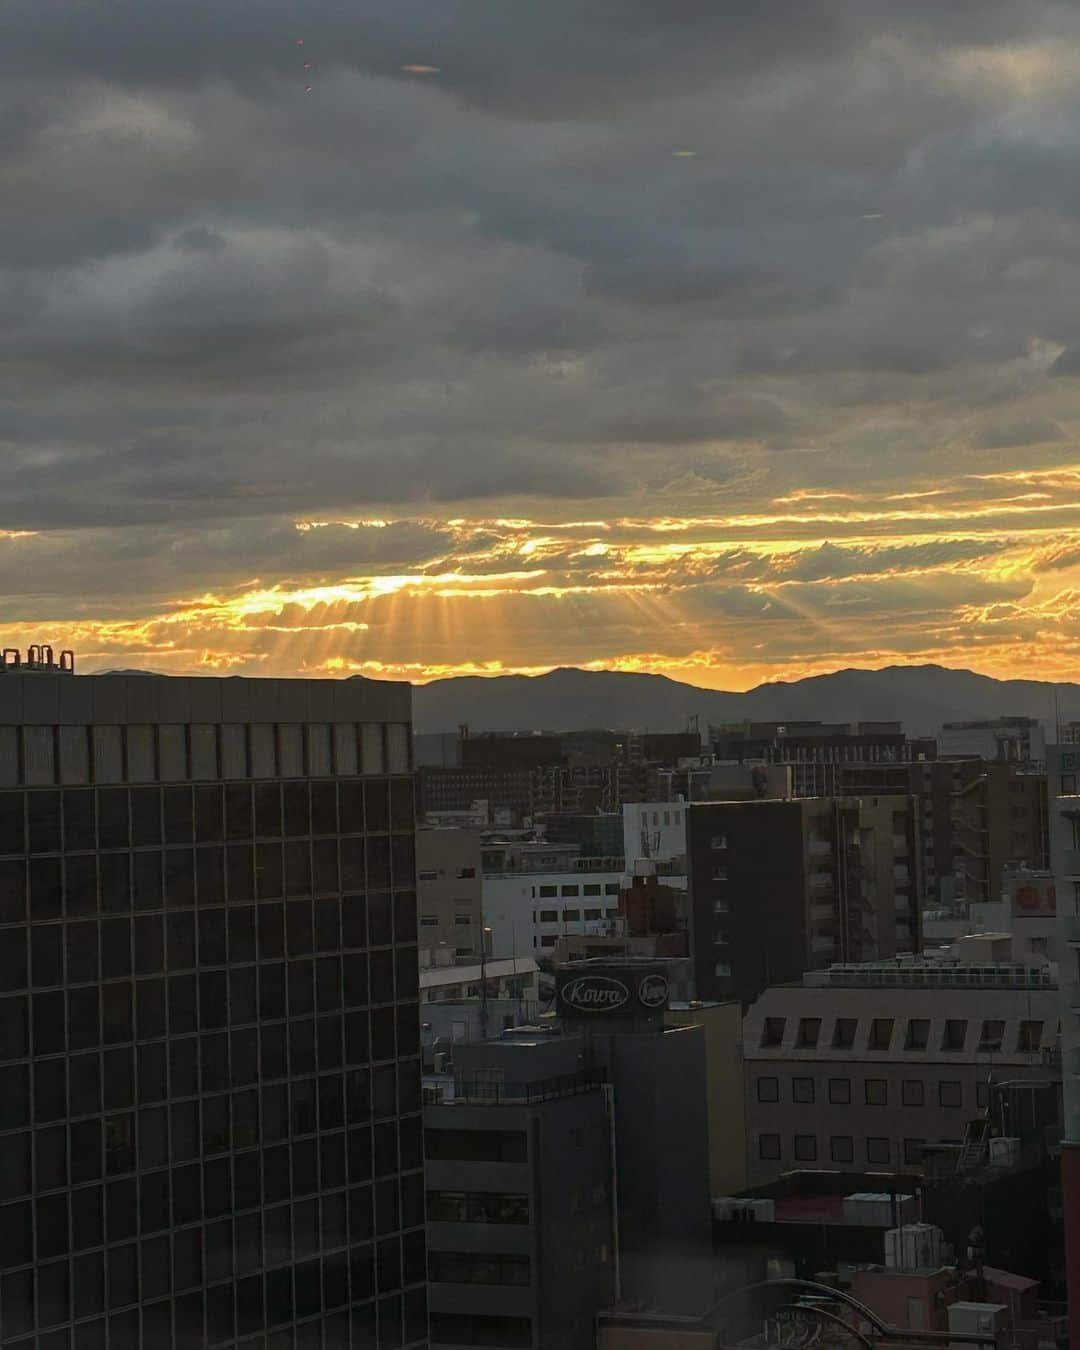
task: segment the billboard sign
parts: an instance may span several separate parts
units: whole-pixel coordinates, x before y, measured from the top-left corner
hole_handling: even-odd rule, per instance
[[[630,990],[621,980],[608,976],[596,974],[585,974],[567,981],[561,988],[561,999],[570,1007],[579,1012],[596,1013],[607,1013],[615,1011],[624,1006],[630,999]]]

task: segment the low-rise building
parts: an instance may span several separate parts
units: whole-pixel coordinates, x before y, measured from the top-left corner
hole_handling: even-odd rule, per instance
[[[752,1182],[767,1180],[793,1168],[918,1170],[928,1152],[946,1145],[957,1159],[972,1121],[986,1120],[992,1133],[1014,1140],[1026,1135],[1039,1140],[1058,1118],[1060,1072],[1057,1055],[1058,992],[1045,966],[951,966],[914,961],[843,966],[808,974],[800,983],[771,987],[754,1003],[744,1022],[743,1050],[747,1071],[748,1171]]]
[[[493,955],[550,955],[561,937],[614,933],[620,915],[619,900],[624,876],[621,859],[570,859],[558,868],[538,864],[538,870],[485,871],[483,878],[483,913],[485,926],[490,929],[490,949]]]
[[[612,1128],[603,1077],[583,1067],[583,1044],[579,1039],[524,1032],[509,1041],[456,1045],[451,1091],[424,1106],[431,1346],[477,1345],[527,1347],[531,1350],[592,1350],[594,1312],[614,1300],[617,1275],[612,1183]]]

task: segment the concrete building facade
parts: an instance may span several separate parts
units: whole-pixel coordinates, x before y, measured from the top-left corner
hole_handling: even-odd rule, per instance
[[[1001,901],[1002,883],[1006,869],[1021,866],[1039,870],[1048,867],[1048,806],[1046,773],[1020,762],[968,760],[957,765],[954,793],[953,827],[959,900],[965,904]]]
[[[500,957],[550,955],[561,937],[613,933],[619,917],[619,898],[624,876],[620,860],[581,860],[577,867],[554,871],[525,871],[485,872],[483,879],[483,924],[490,929],[490,954]],[[605,864],[595,871],[586,865],[595,861]]]
[[[450,829],[419,827],[416,836],[417,894],[421,964],[433,964],[425,955],[440,949],[452,952],[455,959],[467,960],[479,955],[483,929],[482,906],[481,833],[478,829]]]
[[[1045,967],[959,967],[912,962],[843,967],[808,975],[801,983],[770,988],[755,1002],[745,1018],[743,1048],[747,1072],[748,1171],[753,1184],[795,1169],[918,1171],[928,1150],[943,1143],[960,1147],[969,1121],[988,1117],[1001,1136],[1038,1135],[1058,1117],[1057,1019],[1059,994]],[[1003,1087],[1029,1083],[1032,1089],[1016,1101]]]
[[[613,1220],[612,1128],[606,1091],[596,1075],[583,1068],[584,1045],[579,1039],[522,1032],[507,1040],[455,1046],[453,1098],[425,1107],[429,1257],[432,1346],[493,1345],[541,1350],[587,1350],[593,1343],[593,1315],[598,1307],[611,1305],[617,1289],[617,1254]]]
[[[835,961],[877,959],[919,950],[920,861],[917,804],[910,796],[873,798],[697,803],[688,808],[688,853],[692,950],[699,998],[723,1001],[736,997],[745,1007],[771,984],[797,979],[807,970],[824,968]]]

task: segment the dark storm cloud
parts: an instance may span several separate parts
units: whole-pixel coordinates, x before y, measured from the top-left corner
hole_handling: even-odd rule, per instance
[[[1080,273],[1080,192],[1070,171],[1077,97],[1067,76],[1080,36],[1074,7],[1055,3],[757,0],[531,0],[488,6],[469,0],[381,0],[358,11],[341,0],[253,0],[241,5],[126,0],[108,5],[11,0],[0,11],[0,39],[14,71],[0,94],[0,527],[125,525],[145,550],[144,525],[242,524],[220,566],[263,570],[266,555],[245,522],[309,515],[389,504],[492,498],[612,499],[635,493],[767,492],[805,479],[889,474],[894,454],[921,465],[959,437],[972,454],[1050,443],[1049,425],[1069,437],[1068,381],[1048,382],[1045,371],[1071,372],[1080,334],[1072,300]],[[962,434],[974,398],[1004,401],[1000,415]],[[402,72],[412,62],[440,67],[431,77]]]

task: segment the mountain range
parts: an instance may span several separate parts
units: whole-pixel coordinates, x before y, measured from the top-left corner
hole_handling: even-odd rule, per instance
[[[1038,718],[1052,728],[1056,720],[1080,719],[1080,685],[1026,680],[999,680],[964,669],[919,664],[873,670],[852,668],[790,682],[768,682],[741,693],[704,689],[659,675],[560,668],[539,676],[454,677],[414,688],[414,719],[416,732],[454,731],[463,723],[473,732],[517,730],[580,730],[604,727],[640,731],[682,730],[695,715],[703,732],[709,723],[816,720],[825,722],[900,721],[909,735],[933,735],[945,722],[1020,715]]]

